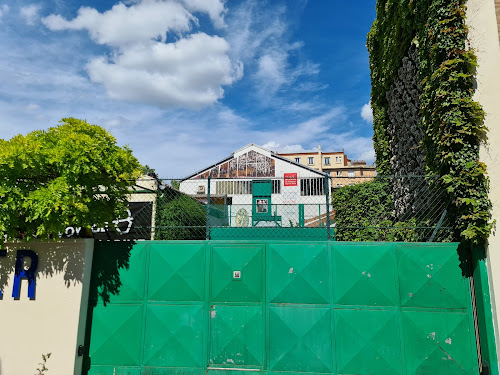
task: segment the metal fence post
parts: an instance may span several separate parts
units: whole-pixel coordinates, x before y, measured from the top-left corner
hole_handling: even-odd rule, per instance
[[[327,174],[324,179],[324,185],[326,200],[326,216],[327,236],[327,240],[329,241],[331,240],[330,225],[330,217],[329,202],[330,198],[329,191],[329,177]],[[321,216],[320,218],[320,223],[321,221]]]
[[[210,208],[210,202],[211,182],[211,178],[212,177],[208,176],[207,198],[207,202],[206,209],[207,207],[206,224],[206,239],[209,240],[210,238],[210,228],[209,224]]]

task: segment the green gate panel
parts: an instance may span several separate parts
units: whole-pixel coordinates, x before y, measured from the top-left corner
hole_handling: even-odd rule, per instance
[[[332,342],[332,321],[330,308],[325,308],[305,306],[299,307],[270,307],[270,370],[279,371],[331,373],[333,369]]]
[[[152,301],[204,301],[205,279],[205,244],[170,243],[166,245],[163,243],[156,244],[153,242],[150,249],[149,275],[148,290],[148,299]]]
[[[417,243],[345,243],[322,241],[253,241],[175,241],[107,242],[97,243],[94,255],[91,296],[110,293],[110,301],[92,301],[89,352],[92,375],[234,375],[234,369],[250,370],[261,375],[297,374],[322,375],[479,375],[469,280],[462,275],[456,244]]]
[[[102,305],[97,305],[94,309],[94,315],[92,323],[92,330],[91,335],[92,339],[89,353],[92,360],[92,365],[133,366],[140,366],[141,343],[143,316],[143,305],[134,305],[110,304],[106,306]]]
[[[328,247],[324,244],[305,244],[301,245],[283,244],[277,245],[271,244],[269,247],[269,270],[268,274],[269,284],[269,296],[270,302],[275,303],[329,304],[330,298],[330,280]]]
[[[438,311],[434,312],[422,311],[403,311],[403,332],[404,338],[406,371],[407,375],[433,374],[446,375],[478,374],[477,361],[470,321],[467,313]]]
[[[136,367],[127,367],[107,366],[103,366],[93,365],[87,374],[92,375],[145,375],[140,368]],[[154,374],[157,375],[159,374]]]
[[[148,243],[136,243],[129,250],[130,244],[129,242],[126,247],[120,242],[112,242],[99,246],[96,252],[97,257],[96,262],[105,263],[112,262],[114,255],[122,249],[123,254],[129,252],[127,263],[129,268],[123,267],[118,270],[118,278],[121,284],[116,294],[110,294],[110,303],[135,303],[144,301],[146,261]],[[102,268],[106,270],[106,266]],[[104,275],[99,276],[103,277]]]
[[[203,306],[199,305],[149,305],[147,308],[144,350],[144,366],[153,367],[197,367],[201,368],[203,365],[203,327],[204,325]]]
[[[396,260],[393,244],[334,244],[333,249],[333,269],[334,303],[340,305],[381,306],[398,306],[398,290]]]
[[[382,375],[402,374],[401,339],[398,311],[394,310],[359,310],[335,310],[335,327],[336,349],[337,374]]]
[[[468,288],[469,280],[462,276],[456,244],[445,244],[422,246],[418,244],[397,244],[396,248],[399,273],[401,306],[406,307],[465,308],[470,307]]]
[[[218,367],[239,367],[243,366],[247,367],[260,368],[264,365],[264,326],[262,306],[257,305],[249,306],[213,305],[210,311],[210,353],[209,366]]]
[[[231,246],[213,246],[212,251],[213,256],[212,263],[211,301],[216,302],[258,302],[263,300],[263,292],[264,246],[254,246],[235,245]],[[234,278],[234,272],[240,272],[240,278]]]

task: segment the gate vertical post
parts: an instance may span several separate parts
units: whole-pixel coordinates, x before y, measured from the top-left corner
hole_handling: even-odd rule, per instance
[[[329,241],[331,240],[330,223],[330,218],[329,201],[330,197],[329,196],[329,176],[325,175],[324,181],[324,185],[326,200],[326,216],[327,236],[327,240]],[[320,217],[320,223],[321,221],[321,215]]]
[[[206,215],[206,240],[209,240],[210,238],[210,228],[209,223],[210,207],[210,203],[211,183],[211,176],[209,175],[207,181],[208,179],[207,194],[207,201],[206,210],[207,208]]]

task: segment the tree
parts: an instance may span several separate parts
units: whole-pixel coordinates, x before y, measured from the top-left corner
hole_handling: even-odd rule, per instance
[[[100,126],[89,124],[85,121],[73,118],[63,118],[60,126],[52,127],[45,131],[38,130],[25,135],[18,135],[7,141],[0,139],[0,244],[3,239],[22,238],[26,239],[56,237],[68,226],[77,226],[89,229],[93,224],[101,226],[123,215],[127,207],[127,194],[141,171],[141,166],[128,147],[119,147],[114,137]]]
[[[157,197],[155,225],[155,239],[160,240],[194,240],[206,238],[206,210],[204,206],[193,198],[173,189],[167,187],[163,193]]]

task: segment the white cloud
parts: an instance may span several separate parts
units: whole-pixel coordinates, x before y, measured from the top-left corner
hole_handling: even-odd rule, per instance
[[[32,4],[31,5],[25,6],[20,8],[20,14],[24,19],[26,23],[27,24],[31,26],[35,25],[38,21],[40,17],[39,14],[40,9],[40,5]]]
[[[300,41],[290,42],[289,37],[289,25],[286,21],[287,10],[285,6],[274,6],[258,0],[247,0],[230,12],[227,21],[228,25],[227,38],[231,46],[230,54],[250,68],[246,70],[254,80],[255,92],[262,104],[269,105],[276,102],[275,98],[279,90],[285,87],[289,90],[292,85],[301,77],[314,76],[319,73],[319,65],[306,60],[292,65],[289,58],[293,55],[299,55],[304,44]],[[316,90],[319,86],[313,85],[305,85],[312,91]]]
[[[177,2],[165,1],[143,1],[130,7],[120,2],[109,10],[100,14],[96,9],[88,7],[81,7],[78,11],[78,16],[72,20],[68,21],[61,16],[52,14],[41,20],[50,30],[87,30],[94,41],[98,43],[117,47],[137,43],[142,43],[157,38],[166,38],[167,33],[185,32],[190,30],[192,21],[197,20],[187,9]]]
[[[238,61],[232,61],[228,55],[230,47],[226,40],[218,36],[211,36],[201,32],[192,32],[192,28],[198,24],[198,20],[191,12],[203,12],[208,14],[216,27],[224,27],[225,6],[223,0],[185,0],[181,2],[158,0],[141,0],[128,6],[120,2],[102,14],[93,8],[83,7],[79,9],[77,17],[69,21],[58,15],[51,15],[41,20],[51,30],[87,30],[92,40],[100,44],[111,46],[113,51],[112,55],[92,58],[86,66],[90,79],[94,82],[102,84],[111,98],[130,101],[143,102],[166,108],[182,107],[196,109],[215,103],[224,96],[223,86],[231,84],[243,76],[243,65]]]
[[[30,103],[30,104],[26,106],[26,110],[29,111],[36,111],[40,109],[40,106],[38,104]]]
[[[299,144],[287,145],[283,145],[278,143],[274,141],[272,141],[263,145],[263,147],[279,153],[291,153],[310,152],[314,150],[306,150],[303,146]]]
[[[228,12],[224,5],[224,2],[219,0],[183,0],[188,9],[195,12],[197,11],[207,13],[210,17],[213,22],[215,27],[221,28],[226,26],[224,20],[224,15]]]
[[[368,103],[364,105],[363,106],[361,110],[361,116],[365,121],[369,123],[373,123],[373,114],[372,110],[371,105],[372,104]]]
[[[9,7],[9,6],[5,4],[0,7],[0,22],[2,22],[2,20],[3,16],[4,16],[8,13],[10,8]]]
[[[103,57],[91,60],[87,66],[88,73],[92,81],[103,84],[111,98],[149,103],[164,107],[174,107],[199,108],[213,103],[223,97],[224,91],[220,85],[228,85],[241,77],[242,72],[239,65],[232,64],[226,53],[229,47],[225,40],[217,36],[213,37],[203,33],[197,33],[182,39],[175,43],[153,43],[142,45],[135,45],[123,50],[122,53],[109,60]]]

